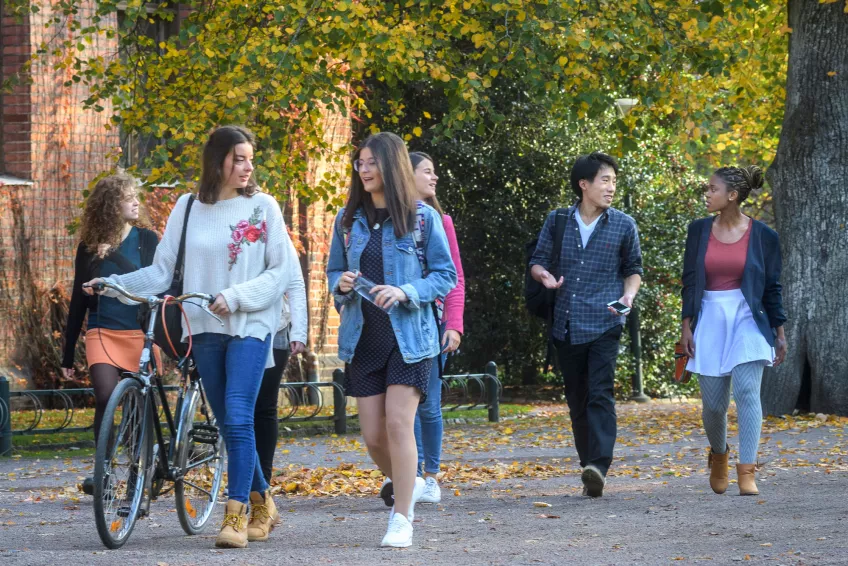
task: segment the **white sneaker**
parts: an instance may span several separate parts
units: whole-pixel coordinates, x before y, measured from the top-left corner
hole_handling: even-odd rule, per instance
[[[414,521],[414,511],[415,503],[421,499],[426,487],[426,483],[423,478],[417,477],[415,481],[412,500],[407,517],[410,524]],[[392,506],[389,517],[390,525],[395,514],[395,508]]]
[[[401,514],[397,513],[393,513],[390,520],[387,531],[381,542],[381,547],[390,547],[403,548],[411,546],[412,542],[413,528],[411,522]]]
[[[437,478],[431,476],[426,478],[425,483],[425,488],[419,500],[418,501],[422,503],[439,503],[441,500],[441,491],[436,479]]]

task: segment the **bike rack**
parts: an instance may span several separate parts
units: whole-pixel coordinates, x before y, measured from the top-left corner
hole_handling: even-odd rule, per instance
[[[0,456],[11,451],[11,436],[17,436],[69,432],[86,432],[92,430],[94,423],[84,426],[73,426],[76,408],[90,404],[89,396],[93,398],[94,394],[92,388],[10,391],[8,380],[0,375]],[[281,424],[296,422],[333,422],[336,434],[347,433],[347,419],[359,417],[355,414],[347,415],[347,400],[344,388],[344,371],[336,368],[331,382],[285,382],[280,384],[280,390],[288,401],[284,414],[278,419]],[[499,422],[499,400],[502,393],[502,384],[498,377],[497,366],[490,361],[484,373],[447,375],[443,377],[443,407],[450,411],[469,410],[484,407],[489,410],[488,421]],[[40,427],[46,409],[43,400],[59,400],[64,415],[59,426],[47,428]],[[12,411],[29,410],[33,412],[32,420],[24,427],[13,429],[11,423]],[[332,414],[321,415],[326,406],[324,390],[331,389],[333,404]],[[12,398],[26,399],[31,408],[26,409],[14,408]],[[180,387],[176,385],[165,386],[165,391],[176,391]],[[299,409],[310,406],[308,414],[298,415]],[[313,406],[309,402],[310,398],[318,401]],[[454,396],[454,391],[458,391],[457,398],[450,400]]]

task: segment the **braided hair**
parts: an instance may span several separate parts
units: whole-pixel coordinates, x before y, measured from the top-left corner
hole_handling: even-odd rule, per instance
[[[764,182],[764,176],[761,168],[755,165],[751,165],[746,167],[723,167],[716,170],[713,174],[722,179],[726,185],[728,192],[737,191],[739,198],[738,200],[740,204],[746,200],[752,191],[762,189]]]

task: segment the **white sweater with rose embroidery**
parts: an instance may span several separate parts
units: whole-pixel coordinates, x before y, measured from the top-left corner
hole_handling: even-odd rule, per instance
[[[279,205],[273,197],[259,192],[251,197],[242,196],[208,205],[195,200],[189,214],[185,251],[183,292],[199,292],[224,296],[232,314],[223,317],[225,326],[194,305],[186,304],[185,309],[193,336],[206,332],[264,339],[276,332],[282,309],[282,297],[295,270],[301,270],[296,252],[287,232]],[[167,291],[171,284],[189,195],[182,195],[169,216],[164,235],[157,248],[152,265],[128,274],[109,277],[109,281],[119,284],[134,294],[143,296],[156,295]],[[270,347],[266,367],[273,367],[273,355]],[[183,320],[183,341],[187,341],[188,331]],[[120,297],[115,291],[106,291],[111,296]]]

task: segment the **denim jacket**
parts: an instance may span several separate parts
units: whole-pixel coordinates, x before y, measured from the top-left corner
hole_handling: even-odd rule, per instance
[[[413,363],[437,356],[440,352],[436,319],[430,304],[438,297],[443,297],[457,284],[457,273],[451,257],[448,242],[440,216],[433,208],[425,205],[423,209],[424,221],[423,238],[428,274],[424,278],[416,251],[412,231],[397,240],[390,219],[385,222],[382,230],[384,261],[384,284],[399,287],[408,296],[408,301],[392,311],[389,316],[403,358],[406,363]],[[361,298],[354,290],[344,294],[340,292],[338,285],[342,274],[347,271],[357,272],[360,267],[360,258],[370,238],[370,231],[365,213],[361,208],[355,212],[347,253],[345,249],[345,235],[341,224],[344,210],[340,211],[335,220],[327,269],[328,282],[341,316],[338,340],[339,358],[346,363],[351,362],[362,331],[363,321]]]

